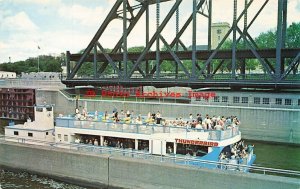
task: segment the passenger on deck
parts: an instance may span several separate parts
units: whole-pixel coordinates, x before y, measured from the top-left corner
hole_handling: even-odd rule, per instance
[[[153,114],[151,115],[153,120],[156,120],[156,114],[155,113],[151,113]]]
[[[120,143],[121,142],[117,141],[116,148],[120,148]]]
[[[96,146],[100,145],[99,144],[97,139],[95,139],[94,144]]]
[[[111,117],[114,121],[115,117],[115,113],[117,112],[113,111],[111,115]]]
[[[88,116],[86,107],[85,106],[82,110],[82,115],[86,118]]]
[[[140,114],[139,114],[136,119],[136,124],[142,124],[142,119]]]
[[[125,114],[123,110],[121,110],[120,115],[120,117],[121,119],[125,117]]]
[[[98,118],[98,111],[96,110],[94,114],[94,120],[97,120]]]
[[[159,111],[156,113],[156,124],[161,124],[161,115]]]
[[[109,141],[105,140],[104,139],[103,146],[108,146],[108,142]]]
[[[202,128],[205,130],[207,130],[207,125],[204,120],[202,123]]]
[[[220,160],[222,160],[226,158],[225,154],[222,152],[220,155]]]
[[[104,120],[107,120],[108,119],[108,115],[107,111],[105,111],[104,116]]]
[[[200,124],[202,124],[202,119],[201,114],[197,114],[197,122]]]
[[[169,147],[168,145],[167,152],[169,154],[173,153],[173,151],[170,145]]]
[[[217,119],[217,124],[219,124],[224,130],[224,119],[225,119],[223,115],[222,117]]]
[[[212,122],[209,116],[207,115],[206,119],[205,120],[206,126],[207,124],[207,129],[211,130],[212,128]]]
[[[202,124],[198,122],[196,125],[196,129],[203,129]]]
[[[212,123],[212,129],[214,129],[214,128],[217,123],[217,118],[215,114],[211,119]]]
[[[227,126],[231,125],[232,122],[230,117],[227,117],[225,123],[226,127]]]
[[[118,112],[115,112],[114,116],[114,120],[117,122],[119,122]]]
[[[130,112],[131,111],[127,110],[126,115],[126,117],[130,117]]]
[[[80,139],[78,137],[75,139],[75,143],[79,144],[80,143]]]
[[[197,124],[196,120],[192,120],[191,124],[191,128],[196,128],[196,124]]]
[[[223,130],[222,126],[218,124],[215,126],[215,130]]]
[[[240,122],[237,118],[238,117],[234,117],[233,120],[233,124],[232,122],[233,127],[237,126],[241,123]]]

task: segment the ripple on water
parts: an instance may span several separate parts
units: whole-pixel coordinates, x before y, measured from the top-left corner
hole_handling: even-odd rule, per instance
[[[69,184],[57,181],[54,180],[46,177],[39,176],[25,172],[21,172],[17,173],[0,169],[0,173],[1,177],[0,182],[0,189],[22,189],[26,188],[35,189],[85,189],[85,188],[74,185]]]

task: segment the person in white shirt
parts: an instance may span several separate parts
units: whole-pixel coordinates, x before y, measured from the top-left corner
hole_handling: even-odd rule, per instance
[[[96,146],[100,145],[99,144],[97,139],[95,139],[94,144]]]

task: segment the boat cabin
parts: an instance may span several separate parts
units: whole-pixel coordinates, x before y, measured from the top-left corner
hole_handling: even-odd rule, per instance
[[[53,107],[51,106],[46,105],[42,105],[38,106],[35,106],[34,109],[35,119],[33,122],[29,116],[24,124],[18,124],[10,123],[10,125],[5,127],[5,134],[6,140],[10,140],[13,141],[17,140],[22,142],[26,140],[27,142],[31,140],[41,140],[47,142],[53,142],[54,138],[53,133],[54,135],[54,124],[53,119],[54,121],[53,112]]]

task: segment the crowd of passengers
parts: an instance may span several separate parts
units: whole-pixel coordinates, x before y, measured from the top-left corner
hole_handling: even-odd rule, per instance
[[[249,154],[253,152],[254,145],[245,145],[243,140],[232,145],[230,150],[224,150],[220,155],[220,160],[238,159],[247,159]]]
[[[128,111],[130,110],[125,111],[121,110],[120,114],[116,109],[110,115],[107,111],[101,116],[102,121],[110,121],[118,123],[135,124],[159,125],[166,126],[175,126],[198,129],[211,130],[223,130],[234,127],[239,126],[240,122],[237,116],[231,116],[227,117],[223,116],[217,116],[215,115],[211,116],[207,114],[203,117],[199,112],[195,118],[191,112],[188,118],[183,118],[181,117],[173,119],[163,119],[161,113],[158,111],[155,113],[148,112],[147,117],[142,117],[141,114],[135,115],[133,111]],[[99,119],[97,110],[95,111],[93,116],[89,116],[86,108],[83,108],[81,115],[79,109],[75,109],[75,119],[82,120],[97,120]]]

